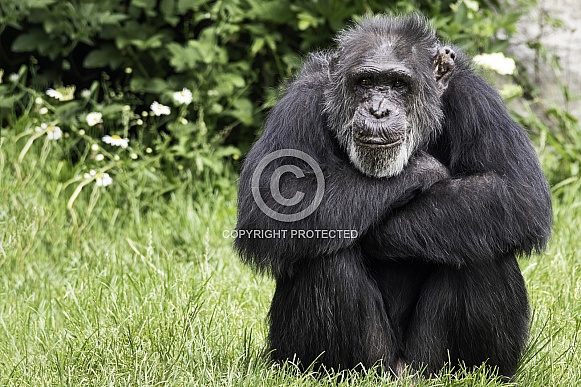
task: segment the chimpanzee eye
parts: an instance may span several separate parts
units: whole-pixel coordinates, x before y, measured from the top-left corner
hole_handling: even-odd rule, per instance
[[[392,86],[393,88],[402,89],[407,87],[407,82],[401,79],[397,79],[393,81]]]
[[[368,87],[372,85],[372,79],[369,77],[363,77],[361,78],[360,78],[358,83],[359,83],[360,86]]]

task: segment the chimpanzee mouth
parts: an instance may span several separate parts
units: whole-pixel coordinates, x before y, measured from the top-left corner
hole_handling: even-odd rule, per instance
[[[396,140],[387,139],[380,137],[366,137],[362,138],[358,137],[355,137],[355,142],[359,145],[372,148],[385,149],[394,147],[400,145],[403,141],[402,137]]]

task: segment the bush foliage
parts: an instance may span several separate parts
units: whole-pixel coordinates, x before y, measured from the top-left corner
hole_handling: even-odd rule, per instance
[[[250,146],[259,131],[265,114],[276,100],[279,84],[297,70],[305,53],[330,46],[335,33],[366,13],[396,13],[419,12],[430,18],[443,39],[451,41],[473,54],[502,51],[507,45],[522,11],[534,0],[519,0],[504,4],[497,0],[419,0],[386,2],[379,0],[289,0],[108,0],[96,1],[74,0],[3,0],[0,4],[0,96],[0,124],[22,147],[21,160],[30,149],[38,148],[47,158],[49,153],[68,160],[67,166],[58,177],[62,182],[84,184],[92,169],[97,173],[128,174],[155,192],[168,192],[185,183],[209,176],[222,176]],[[128,140],[128,147],[117,147],[101,142],[105,136]],[[521,121],[543,131],[542,122],[523,117]],[[52,134],[56,126],[64,135],[57,146]],[[187,102],[176,98],[176,93],[187,93]],[[159,116],[154,106],[166,109]],[[100,119],[94,122],[90,120],[96,113]]]
[[[262,112],[274,102],[276,85],[295,71],[300,64],[300,54],[330,45],[332,36],[352,19],[368,12],[403,12],[420,11],[432,18],[442,36],[473,51],[495,52],[504,47],[518,17],[516,12],[498,12],[490,1],[461,0],[457,1],[435,0],[390,2],[357,0],[352,1],[326,0],[312,1],[216,0],[107,0],[91,2],[80,0],[63,1],[51,0],[6,0],[0,5],[1,45],[10,49],[2,53],[5,73],[15,72],[23,65],[30,65],[33,76],[28,80],[36,89],[75,84],[79,91],[97,81],[99,85],[105,83],[126,102],[142,110],[156,100],[166,104],[171,102],[171,93],[186,87],[193,92],[193,106],[188,118],[198,126],[204,125],[211,133],[245,150],[262,121]],[[14,99],[2,102],[3,108],[9,108]],[[102,89],[97,98],[106,98]],[[74,120],[65,125],[75,125]]]

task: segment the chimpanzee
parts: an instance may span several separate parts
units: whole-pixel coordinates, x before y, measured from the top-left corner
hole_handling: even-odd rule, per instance
[[[313,364],[338,370],[379,365],[396,374],[407,366],[431,376],[448,363],[470,367],[486,364],[505,377],[513,376],[528,336],[529,308],[525,284],[515,257],[542,250],[549,238],[552,219],[549,187],[524,130],[511,119],[498,93],[471,69],[469,60],[458,48],[443,45],[423,16],[369,16],[337,35],[337,49],[311,54],[267,119],[264,131],[245,159],[239,183],[236,248],[246,262],[275,276],[276,288],[269,314],[269,351],[275,361],[291,359],[306,367]]]

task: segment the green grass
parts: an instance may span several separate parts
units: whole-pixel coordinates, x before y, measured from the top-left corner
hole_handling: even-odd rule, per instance
[[[0,150],[0,385],[126,386],[183,385],[265,385],[350,385],[491,386],[500,384],[483,371],[466,374],[459,378],[444,373],[439,379],[414,381],[410,378],[396,383],[373,372],[341,378],[337,375],[324,375],[318,378],[297,372],[291,364],[278,369],[260,360],[266,336],[265,319],[273,289],[272,280],[253,273],[239,261],[222,231],[234,228],[236,202],[234,189],[218,192],[184,189],[163,200],[118,196],[113,186],[80,195],[74,206],[80,224],[73,226],[66,205],[70,192],[64,190],[51,172],[63,166],[57,161],[40,162],[32,149],[21,164],[16,160],[22,148],[6,140]],[[581,199],[576,198],[579,186],[569,185],[560,189],[561,199],[555,206],[554,236],[546,253],[520,262],[527,281],[534,315],[529,352],[523,361],[517,382],[524,386],[575,386],[581,378],[581,356],[577,337],[581,321]]]

